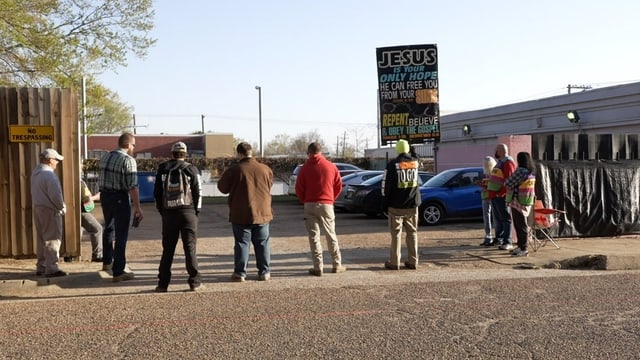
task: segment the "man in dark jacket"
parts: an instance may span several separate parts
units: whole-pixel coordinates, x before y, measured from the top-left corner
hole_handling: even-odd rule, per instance
[[[191,291],[197,291],[203,289],[196,253],[198,215],[201,209],[201,177],[199,169],[195,166],[185,161],[187,150],[186,143],[178,142],[172,146],[172,154],[174,159],[161,163],[157,171],[154,187],[154,195],[156,206],[162,217],[162,242],[163,250],[159,267],[157,292],[166,292],[171,279],[171,268],[179,235],[181,235],[185,257],[186,268],[189,275],[188,282]],[[167,193],[171,186],[180,187],[175,181],[183,181],[183,194],[169,200]],[[185,175],[181,179],[179,170]]]
[[[273,217],[273,211],[271,205],[271,190],[273,179],[272,170],[266,165],[259,163],[252,155],[252,149],[250,144],[244,142],[239,144],[236,149],[239,162],[225,170],[218,182],[218,189],[224,194],[228,194],[229,216],[235,241],[234,250],[234,270],[231,279],[236,282],[244,282],[247,274],[247,266],[249,259],[250,247],[253,243],[258,271],[258,281],[265,281],[270,280],[270,241],[269,224]]]
[[[401,258],[401,245],[400,241],[403,225],[406,233],[406,243],[408,251],[408,259],[404,264],[409,269],[416,269],[418,262],[418,237],[417,233],[418,219],[418,208],[421,202],[421,196],[419,191],[418,174],[419,167],[418,160],[410,155],[410,146],[406,140],[399,140],[396,145],[397,157],[388,164],[384,174],[382,186],[383,207],[388,213],[388,220],[391,238],[390,260],[385,263],[385,269],[399,270]]]

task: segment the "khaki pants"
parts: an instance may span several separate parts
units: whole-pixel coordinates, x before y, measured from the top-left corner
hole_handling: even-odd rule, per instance
[[[46,207],[36,206],[33,212],[34,220],[37,236],[37,272],[47,274],[51,274],[60,270],[59,265],[59,252],[61,244],[62,232],[62,217],[58,211]]]
[[[388,221],[391,237],[390,262],[392,266],[399,266],[401,261],[401,238],[403,225],[406,233],[406,244],[408,251],[408,255],[407,262],[412,265],[418,265],[418,236],[417,232],[418,220],[418,209],[414,208],[406,209],[388,208]]]
[[[320,239],[320,230],[324,232],[326,239],[329,252],[332,257],[333,268],[340,267],[342,261],[338,241],[335,231],[335,216],[333,204],[309,203],[304,203],[305,226],[308,233],[311,252],[313,261],[314,269],[322,271],[323,265],[322,245]]]

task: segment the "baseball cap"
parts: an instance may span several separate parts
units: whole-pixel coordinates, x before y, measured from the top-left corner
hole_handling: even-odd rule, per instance
[[[40,154],[41,158],[48,159],[56,159],[61,161],[65,158],[59,154],[56,150],[51,148],[47,148]]]
[[[183,142],[178,142],[174,144],[171,149],[171,152],[187,152],[187,147],[185,143]]]
[[[410,146],[408,142],[406,140],[402,139],[400,140],[398,140],[396,144],[396,152],[399,154],[405,153],[409,153],[410,151]]]

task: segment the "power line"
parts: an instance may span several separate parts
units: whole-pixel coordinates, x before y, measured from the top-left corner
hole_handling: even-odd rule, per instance
[[[186,119],[201,119],[202,116],[206,116],[207,119],[230,120],[243,121],[256,121],[256,117],[227,115],[205,114],[145,114],[135,113],[138,118],[144,117],[145,118],[163,118]],[[353,126],[358,126],[375,127],[378,126],[374,123],[348,122],[341,121],[341,122],[316,121],[292,120],[273,118],[267,118],[264,122],[275,123],[296,123],[327,125],[342,126],[346,125]]]

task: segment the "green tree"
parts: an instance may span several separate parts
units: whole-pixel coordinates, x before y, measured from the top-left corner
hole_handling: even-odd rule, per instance
[[[98,84],[92,84],[87,86],[87,132],[89,135],[94,134],[107,134],[120,133],[124,131],[131,131],[133,108],[123,103],[120,99],[117,93],[111,91]]]
[[[306,155],[308,145],[312,142],[316,142],[322,145],[323,152],[329,152],[330,150],[325,145],[318,131],[314,130],[306,133],[301,133],[295,136],[292,140],[290,147],[290,155]]]
[[[127,65],[127,55],[131,53],[139,57],[146,57],[148,49],[156,42],[148,35],[153,26],[153,17],[152,0],[0,0],[0,84],[5,85],[32,86],[53,86],[79,88],[82,76],[91,76],[107,70]]]
[[[132,55],[143,58],[156,41],[148,35],[153,27],[154,13],[151,0],[0,0],[0,86],[57,87],[71,88],[79,92],[83,77],[87,77],[87,133],[117,133],[127,129],[131,121],[133,109],[121,101],[118,96],[95,81],[95,76],[107,70],[127,65],[127,56]]]
[[[286,134],[278,134],[271,141],[266,144],[264,152],[266,156],[283,155],[289,155],[290,145],[292,140],[290,136]]]

